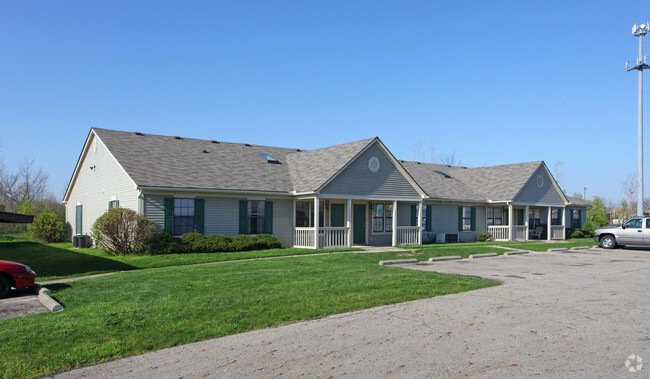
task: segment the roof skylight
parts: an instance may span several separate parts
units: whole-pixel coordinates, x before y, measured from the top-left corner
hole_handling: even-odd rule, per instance
[[[443,171],[435,170],[435,172],[446,178],[451,178],[451,176],[444,172]]]
[[[259,155],[263,158],[269,163],[278,164],[281,162],[269,154],[260,153]]]

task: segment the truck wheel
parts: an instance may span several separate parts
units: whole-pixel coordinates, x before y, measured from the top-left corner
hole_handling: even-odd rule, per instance
[[[617,245],[616,241],[614,237],[610,235],[606,235],[600,238],[600,246],[603,248],[608,249],[612,249],[616,247]]]

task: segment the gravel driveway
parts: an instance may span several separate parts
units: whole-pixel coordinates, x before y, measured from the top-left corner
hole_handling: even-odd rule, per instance
[[[324,377],[497,377],[650,377],[650,251],[592,249],[582,252],[560,253],[532,253],[527,255],[444,262],[427,265],[401,265],[405,268],[485,277],[505,282],[500,286],[464,293],[390,305],[175,347],[60,374],[59,378],[104,377],[153,378],[204,377]],[[638,365],[636,355],[647,361]],[[387,267],[390,271],[403,268]]]

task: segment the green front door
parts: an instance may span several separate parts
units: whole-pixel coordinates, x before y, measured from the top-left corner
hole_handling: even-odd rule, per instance
[[[343,227],[344,225],[344,204],[331,204],[331,226],[334,227]]]
[[[522,209],[517,209],[517,225],[524,225],[524,210]]]
[[[365,204],[355,204],[353,208],[353,224],[354,228],[353,241],[354,244],[366,244],[366,208]]]

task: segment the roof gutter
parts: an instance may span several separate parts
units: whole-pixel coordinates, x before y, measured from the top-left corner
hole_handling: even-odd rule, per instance
[[[142,193],[145,191],[182,192],[190,193],[191,192],[221,193],[222,194],[244,194],[267,195],[285,195],[289,196],[293,195],[289,192],[283,192],[244,190],[234,190],[212,189],[195,188],[173,187],[165,187],[143,186],[137,186],[137,189]]]

